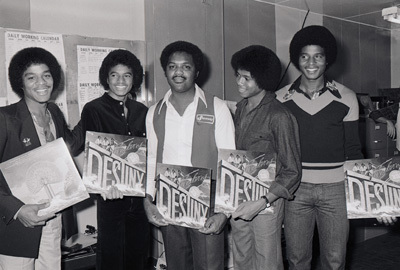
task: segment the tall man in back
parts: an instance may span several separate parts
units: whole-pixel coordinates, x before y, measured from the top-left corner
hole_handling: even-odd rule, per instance
[[[312,244],[315,225],[317,225],[320,243],[320,260],[322,269],[344,269],[349,225],[347,218],[343,164],[346,160],[359,159],[363,158],[358,135],[358,123],[359,111],[357,98],[353,91],[338,83],[326,77],[326,70],[335,62],[337,54],[336,40],[330,31],[324,27],[315,25],[306,27],[296,33],[290,44],[290,60],[301,73],[300,77],[292,84],[277,91],[277,98],[287,106],[297,118],[299,129],[302,165],[302,176],[301,183],[295,194],[294,200],[285,202],[285,210],[284,227],[289,265],[289,269],[310,269],[312,257]]]
[[[196,45],[183,41],[178,41],[170,44],[164,48],[160,58],[170,89],[160,101],[149,109],[146,120],[146,125],[148,140],[148,156],[147,197],[145,201],[145,208],[149,221],[156,226],[160,226],[163,238],[168,269],[203,270],[219,270],[224,269],[224,236],[221,229],[228,218],[222,214],[215,214],[208,219],[204,228],[199,232],[198,230],[172,225],[167,225],[155,206],[152,202],[155,196],[155,169],[157,162],[176,165],[213,168],[213,179],[216,174],[218,148],[235,149],[234,126],[230,111],[223,101],[202,90],[195,82],[204,65],[204,55]]]

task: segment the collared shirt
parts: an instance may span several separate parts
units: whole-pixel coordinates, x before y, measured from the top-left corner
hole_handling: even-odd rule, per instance
[[[196,85],[195,88],[195,95],[192,103],[189,104],[181,117],[172,105],[169,100],[172,93],[171,89],[164,95],[163,102],[167,107],[166,114],[165,133],[163,157],[163,163],[176,165],[191,166],[193,129],[199,98],[206,104],[206,99],[203,90]],[[234,126],[231,114],[224,101],[216,97],[214,99],[215,120],[215,138],[217,147],[227,149],[235,149]],[[155,192],[155,184],[157,152],[157,138],[153,124],[153,119],[155,111],[156,105],[153,105],[149,110],[146,119],[146,126],[148,142],[147,186],[146,192],[154,198]]]
[[[328,81],[326,77],[324,77],[324,86],[319,90],[313,92],[312,96],[309,96],[309,94],[300,89],[301,79],[301,75],[292,85],[288,91],[283,98],[285,100],[289,99],[294,93],[295,92],[302,94],[307,98],[311,100],[313,100],[317,98],[327,91],[327,90],[338,99],[341,99],[341,96],[336,86],[335,82],[331,81],[333,82]]]
[[[236,145],[238,150],[244,150],[275,153],[277,157],[277,161],[276,176],[275,180],[271,185],[269,191],[280,198],[291,199],[300,182],[301,174],[300,144],[298,127],[295,116],[285,106],[275,99],[275,94],[271,92],[267,92],[265,96],[255,108],[245,115],[245,108],[248,101],[244,99],[237,104],[237,108],[234,119],[236,136]]]
[[[134,100],[127,99],[124,105],[124,102],[113,99],[107,92],[104,95],[86,104],[83,109],[81,116],[82,128],[85,133],[87,130],[92,131],[117,134],[122,135],[127,135],[139,137],[145,137],[145,118],[147,111],[147,107],[143,104]],[[124,106],[128,109],[128,115],[125,117]]]

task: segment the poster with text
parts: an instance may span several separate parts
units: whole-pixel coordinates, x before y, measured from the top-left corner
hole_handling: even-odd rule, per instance
[[[106,47],[77,45],[78,79],[78,96],[79,114],[81,113],[83,108],[86,103],[103,95],[105,91],[103,87],[99,82],[99,70],[101,66],[103,59],[112,51],[119,48]]]

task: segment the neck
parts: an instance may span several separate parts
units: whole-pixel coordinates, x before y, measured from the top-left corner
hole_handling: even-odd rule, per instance
[[[259,104],[260,104],[261,100],[263,99],[267,92],[264,90],[262,91],[256,95],[248,98],[247,101],[247,106],[249,110],[249,111],[253,109]]]
[[[312,93],[316,91],[321,90],[324,86],[324,77],[322,76],[315,80],[309,80],[302,76],[301,79],[300,88],[304,91],[309,92],[307,93]]]
[[[175,108],[180,115],[184,115],[183,114],[188,105],[193,102],[195,94],[195,89],[184,92],[178,92],[172,91],[172,93],[169,99],[170,102]]]
[[[32,101],[28,99],[25,99],[25,101],[29,111],[33,114],[38,116],[39,117],[44,117],[46,113],[47,106],[47,102],[43,103],[40,103]]]
[[[128,94],[127,94],[123,96],[118,96],[116,95],[110,91],[109,90],[108,95],[115,100],[124,102],[124,104],[128,96]]]

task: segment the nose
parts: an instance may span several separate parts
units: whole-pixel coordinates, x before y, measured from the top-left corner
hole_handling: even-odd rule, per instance
[[[314,57],[310,57],[308,63],[311,64],[315,64],[317,62],[315,58]]]
[[[118,76],[117,81],[119,83],[123,83],[125,80],[124,76]]]
[[[42,85],[46,83],[46,81],[43,77],[39,76],[38,75],[36,83],[39,85]]]
[[[245,79],[241,76],[240,75],[236,76],[236,81],[238,85],[242,85],[244,80]]]
[[[176,67],[175,73],[176,75],[180,75],[183,74],[183,68],[178,66],[179,67]]]

